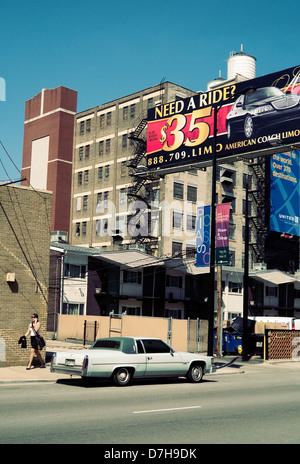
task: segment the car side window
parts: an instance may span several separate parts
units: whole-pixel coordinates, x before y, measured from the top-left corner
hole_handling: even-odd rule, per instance
[[[137,350],[139,354],[142,353],[144,353],[144,349],[142,344],[140,340],[137,340],[136,342],[137,346]]]
[[[170,347],[166,345],[163,341],[159,340],[150,340],[144,339],[146,340],[142,340],[146,351],[146,353],[170,353]]]

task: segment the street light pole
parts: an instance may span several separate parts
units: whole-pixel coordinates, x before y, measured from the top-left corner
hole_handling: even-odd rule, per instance
[[[213,149],[212,179],[211,207],[211,223],[210,246],[210,287],[208,301],[208,343],[207,356],[213,356],[214,332],[214,322],[215,290],[215,244],[216,222],[216,213],[215,209],[216,193],[216,170],[217,166],[216,159],[216,147],[217,125],[217,119],[218,109],[216,106],[214,109],[214,126]]]
[[[243,361],[248,361],[248,290],[249,282],[248,284],[249,278],[249,220],[248,207],[249,203],[248,196],[248,178],[247,180],[246,188],[245,217],[245,235],[244,262],[244,266],[243,299],[243,338],[242,336],[243,344],[242,357]]]

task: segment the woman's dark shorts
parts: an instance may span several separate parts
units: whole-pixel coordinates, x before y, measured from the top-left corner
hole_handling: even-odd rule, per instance
[[[38,349],[37,341],[35,336],[31,336],[31,347],[36,350]]]

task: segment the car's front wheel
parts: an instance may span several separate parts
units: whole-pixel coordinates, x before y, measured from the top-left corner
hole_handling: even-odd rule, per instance
[[[187,375],[187,379],[191,382],[197,383],[202,381],[204,373],[203,365],[199,363],[194,363],[190,368]]]
[[[247,115],[244,121],[244,133],[247,138],[251,138],[253,136],[254,130],[254,126],[252,117],[249,115]]]
[[[115,385],[120,386],[124,386],[128,385],[132,377],[132,373],[131,372],[128,368],[124,367],[123,367],[115,370],[115,371],[113,374],[112,379]]]

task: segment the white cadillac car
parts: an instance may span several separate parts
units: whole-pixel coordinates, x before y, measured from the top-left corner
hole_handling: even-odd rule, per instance
[[[185,377],[192,382],[200,382],[205,374],[215,372],[213,357],[204,356],[197,353],[178,352],[173,349],[162,340],[153,338],[121,337],[97,339],[88,350],[76,350],[68,352],[58,352],[53,355],[51,363],[51,372],[80,376],[84,379],[111,378],[115,385],[122,386],[128,385],[132,378],[163,377]]]

